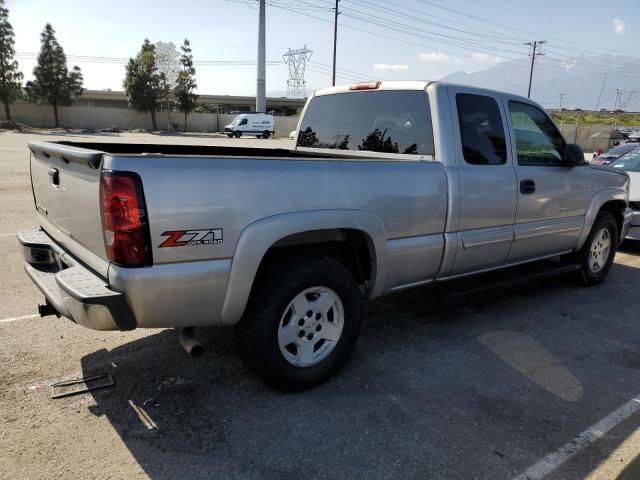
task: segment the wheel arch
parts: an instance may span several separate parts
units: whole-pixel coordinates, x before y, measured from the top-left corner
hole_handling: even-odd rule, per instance
[[[607,189],[595,195],[590,204],[585,215],[585,220],[583,228],[578,239],[576,250],[581,249],[591,230],[597,216],[603,210],[611,213],[615,217],[618,224],[619,233],[621,232],[624,219],[623,212],[627,205],[627,201],[625,192],[619,189]]]
[[[368,282],[368,297],[376,297],[384,286],[385,272],[385,261],[387,246],[385,229],[381,219],[371,212],[356,210],[322,210],[288,213],[265,218],[252,223],[242,231],[235,250],[221,314],[222,324],[236,324],[240,319],[244,312],[259,270],[274,255],[299,252],[318,253],[330,251],[355,261],[356,265],[347,260],[346,265],[358,279],[358,268],[363,267],[360,280]],[[350,257],[347,248],[356,248],[355,257]],[[369,266],[356,264],[366,260]]]

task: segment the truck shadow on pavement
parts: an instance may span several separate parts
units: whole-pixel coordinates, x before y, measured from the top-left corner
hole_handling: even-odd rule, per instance
[[[96,405],[90,407],[93,414],[106,417],[147,475],[154,479],[185,478],[511,478],[640,393],[640,325],[637,321],[638,302],[625,288],[637,291],[640,284],[640,268],[617,264],[607,283],[587,290],[566,276],[544,280],[493,294],[447,302],[445,292],[421,288],[386,297],[364,307],[365,322],[358,345],[346,368],[332,380],[310,391],[290,395],[265,386],[246,371],[237,357],[233,330],[220,328],[207,333],[204,356],[192,360],[178,345],[177,334],[169,329],[111,350],[99,350],[82,359],[83,374],[110,371],[116,379],[116,388],[92,392]],[[640,422],[637,414],[624,421],[622,435],[606,437],[585,463],[577,455],[566,467],[565,478],[583,478],[612,452]]]

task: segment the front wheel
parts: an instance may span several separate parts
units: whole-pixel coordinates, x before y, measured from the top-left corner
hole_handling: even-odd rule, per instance
[[[338,261],[327,258],[306,257],[291,261],[274,262],[260,275],[244,316],[237,328],[237,337],[240,355],[244,364],[271,385],[288,390],[300,390],[314,386],[326,380],[345,363],[355,344],[360,329],[360,295],[358,287],[351,273]]]
[[[227,134],[228,138],[232,138],[233,136],[233,134]]]
[[[240,138],[242,135],[242,133],[238,131],[239,132],[235,132],[234,134],[235,138]]]
[[[578,258],[581,266],[580,273],[584,284],[588,286],[596,285],[605,280],[612,266],[618,242],[618,226],[616,221],[612,214],[606,211],[602,211],[598,215],[595,220],[591,231],[584,245],[578,254]]]

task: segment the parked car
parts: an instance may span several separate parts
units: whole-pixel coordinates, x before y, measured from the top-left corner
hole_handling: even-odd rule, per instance
[[[40,228],[18,233],[27,273],[47,299],[40,312],[61,315],[95,330],[130,330],[136,328],[177,327],[188,351],[196,344],[190,327],[235,324],[241,360],[268,382],[286,389],[303,389],[324,381],[346,361],[359,335],[361,302],[406,288],[451,280],[559,256],[591,286],[606,279],[620,239],[626,236],[633,212],[627,207],[629,178],[624,171],[586,166],[581,148],[567,143],[543,108],[529,99],[506,93],[438,82],[392,80],[320,89],[308,100],[300,120],[294,149],[272,149],[207,146],[45,142],[29,142],[31,185]]]
[[[591,160],[591,164],[596,165],[607,165],[624,154],[631,151],[636,148],[640,146],[640,143],[635,143],[631,142],[629,143],[624,143],[620,144],[601,154],[597,156]]]
[[[234,137],[239,138],[243,135],[254,135],[258,138],[262,138],[267,139],[275,133],[273,114],[257,113],[245,113],[236,116],[232,122],[224,127],[224,132],[230,138]]]
[[[637,147],[632,150],[622,155],[608,165],[609,167],[617,170],[626,172],[630,178],[630,182],[629,205],[633,212],[631,226],[626,238],[636,240],[640,240],[640,147]]]

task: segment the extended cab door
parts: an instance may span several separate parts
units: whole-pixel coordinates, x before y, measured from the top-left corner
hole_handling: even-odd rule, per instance
[[[499,266],[506,262],[513,238],[513,226],[517,201],[515,172],[507,142],[506,117],[500,96],[491,92],[469,90],[461,87],[450,87],[449,96],[456,142],[456,165],[459,171],[460,183],[460,206],[456,253],[452,271],[445,276],[452,276]]]
[[[505,107],[509,113],[509,125],[511,133],[511,143],[515,159],[515,166],[518,183],[518,200],[514,242],[509,257],[509,261],[515,261],[566,252],[576,247],[577,240],[584,223],[585,214],[594,191],[594,187],[588,166],[567,166],[563,160],[566,143],[556,127],[544,111],[535,105],[518,98],[505,98]]]

